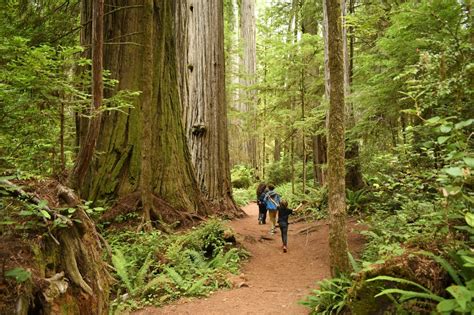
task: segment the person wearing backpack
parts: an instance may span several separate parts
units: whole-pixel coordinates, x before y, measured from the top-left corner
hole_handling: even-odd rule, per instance
[[[271,228],[270,233],[273,234],[275,233],[276,219],[277,214],[278,210],[278,206],[280,205],[280,196],[274,191],[274,187],[275,188],[273,184],[269,184],[268,186],[268,190],[269,190],[265,195],[264,199],[266,206],[267,211],[268,209],[269,218],[271,222]]]
[[[259,209],[258,223],[259,225],[264,224],[266,224],[266,215],[267,211],[266,204],[264,199],[267,191],[267,185],[264,183],[260,183],[256,190],[257,202]]]

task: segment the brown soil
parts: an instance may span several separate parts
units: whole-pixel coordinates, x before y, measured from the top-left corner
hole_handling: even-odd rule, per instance
[[[240,241],[252,255],[248,262],[243,266],[241,276],[236,280],[237,288],[219,291],[206,298],[198,299],[184,299],[161,308],[147,308],[133,313],[137,315],[174,314],[276,314],[308,314],[308,309],[298,304],[315,286],[316,282],[330,276],[329,262],[328,225],[326,221],[308,223],[302,222],[290,224],[288,235],[288,253],[283,253],[281,247],[281,236],[279,232],[272,236],[268,233],[270,228],[269,223],[262,225],[257,225],[258,208],[256,204],[251,204],[242,209],[249,215],[242,219],[231,221],[230,225],[240,237]],[[363,248],[363,236],[353,231],[358,229],[353,220],[348,223],[348,239],[351,252],[356,254]]]

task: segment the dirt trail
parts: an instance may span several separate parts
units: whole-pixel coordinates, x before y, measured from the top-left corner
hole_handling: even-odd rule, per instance
[[[245,286],[232,289],[219,291],[206,298],[196,299],[184,299],[161,308],[147,308],[134,313],[136,315],[175,314],[226,314],[308,314],[308,310],[297,303],[314,288],[317,281],[330,276],[328,250],[328,226],[326,221],[314,222],[310,224],[302,222],[290,224],[288,235],[288,253],[283,253],[281,249],[281,236],[279,232],[272,236],[268,233],[270,228],[269,223],[262,225],[257,225],[258,208],[256,204],[250,204],[242,209],[249,215],[244,218],[230,222],[230,226],[240,235],[240,240],[252,256],[242,269],[241,277],[245,279]],[[362,248],[363,240],[359,234],[352,232],[356,225],[352,221],[349,225],[348,238],[351,252],[358,252]],[[310,226],[316,226],[315,230],[309,233],[299,231]]]

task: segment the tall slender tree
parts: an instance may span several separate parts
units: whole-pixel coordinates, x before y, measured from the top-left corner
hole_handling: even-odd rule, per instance
[[[257,169],[257,145],[256,136],[254,132],[256,128],[256,91],[251,89],[251,86],[255,84],[256,64],[256,0],[239,0],[240,6],[239,10],[240,24],[240,43],[242,50],[240,65],[242,73],[240,79],[240,83],[241,87],[239,93],[239,109],[243,112],[248,113],[247,125],[248,135],[248,139],[246,139],[246,149],[248,161],[253,168]]]
[[[348,129],[353,128],[356,122],[355,121],[353,105],[350,96],[352,92],[353,71],[354,53],[354,41],[353,26],[346,27],[346,17],[347,13],[353,14],[354,12],[355,0],[349,0],[349,7],[347,7],[345,0],[341,2],[341,9],[344,19],[343,35],[344,57],[344,87],[346,102],[345,110],[346,112],[346,125]],[[347,147],[345,155],[347,162],[346,184],[349,189],[355,190],[360,189],[364,186],[359,159],[359,145],[355,140],[347,139],[346,144]]]
[[[183,102],[183,119],[186,132],[187,140],[200,189],[217,210],[234,213],[238,213],[237,207],[232,198],[229,161],[228,144],[227,109],[225,95],[225,89],[224,26],[224,13],[223,0],[196,0],[194,1],[182,1],[177,18],[177,36],[180,48],[178,57],[181,98]]]
[[[327,32],[328,63],[330,84],[329,95],[328,138],[328,176],[329,210],[330,231],[329,238],[331,272],[333,276],[349,271],[348,249],[347,245],[346,228],[345,176],[345,149],[344,122],[345,118],[344,103],[344,70],[342,16],[341,9],[341,0],[326,1],[324,5],[326,9],[328,25]]]
[[[100,111],[103,99],[103,57],[104,35],[104,0],[98,0],[92,2],[92,93],[92,102],[89,114],[90,118],[86,123],[81,124],[88,127],[83,132],[84,137],[80,140],[79,150],[73,170],[70,176],[70,185],[80,190],[84,181],[94,153],[100,130],[101,118]]]

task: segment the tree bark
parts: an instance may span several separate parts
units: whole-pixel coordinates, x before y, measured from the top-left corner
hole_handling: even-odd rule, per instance
[[[147,93],[149,81],[145,84],[144,76],[152,80],[152,94],[151,113],[146,114],[148,110],[143,97],[135,100],[133,109],[128,109],[126,113],[111,111],[103,115],[97,150],[102,153],[92,162],[82,189],[82,197],[93,200],[100,199],[113,199],[130,195],[139,191],[147,180],[142,178],[142,150],[147,141],[143,141],[141,129],[145,128],[140,114],[142,110],[149,120],[151,139],[150,157],[152,166],[151,177],[151,190],[155,196],[160,198],[176,209],[197,214],[206,214],[208,210],[195,179],[182,123],[182,110],[179,97],[176,56],[176,41],[174,29],[176,2],[172,0],[154,0],[153,25],[154,33],[152,39],[153,67],[148,69],[144,46],[147,31],[143,22],[145,8],[143,1],[129,1],[126,8],[117,11],[124,3],[118,0],[107,0],[106,5],[112,12],[106,15],[105,24],[106,41],[124,41],[118,45],[105,45],[105,68],[111,71],[113,78],[118,80],[119,84],[111,94],[124,90],[141,90]],[[86,0],[83,9],[89,8],[92,0]],[[166,214],[162,218],[166,222]]]
[[[245,145],[249,164],[256,170],[258,166],[257,151],[257,141],[254,132],[256,129],[256,91],[247,89],[255,84],[256,66],[256,15],[255,0],[240,0],[240,39],[242,50],[242,57],[240,63],[243,70],[240,79],[240,83],[241,87],[239,93],[239,102],[241,111],[248,113],[247,126],[247,132],[248,138]]]
[[[152,156],[151,152],[153,144],[152,141],[152,122],[153,80],[153,72],[147,69],[154,69],[153,52],[154,1],[152,0],[146,0],[144,3],[144,11],[142,23],[144,28],[143,33],[143,44],[142,83],[141,81],[142,89],[142,109],[140,112],[140,118],[142,126],[141,130],[142,134],[141,167],[140,186],[143,211],[143,222],[146,229],[150,229],[151,213],[153,209],[153,194],[152,187],[153,183],[152,176]]]
[[[346,186],[352,190],[357,190],[363,188],[364,184],[361,171],[359,159],[359,144],[355,141],[350,141],[353,139],[347,139],[347,147],[345,155],[347,161]],[[344,73],[344,89],[346,98],[350,97],[352,90],[353,68],[353,48],[354,40],[353,27],[347,28],[343,26],[344,60],[344,64],[345,68]],[[346,103],[346,124],[348,129],[355,127],[355,121],[353,105],[350,99]],[[342,4],[341,10],[344,18],[343,22],[345,25],[346,17],[346,0],[340,2]],[[349,13],[354,13],[354,0],[349,0]]]
[[[177,37],[179,41],[178,59],[180,83],[180,93],[183,104],[184,114],[183,118],[188,144],[200,189],[218,211],[236,214],[240,212],[233,201],[230,176],[228,141],[227,111],[225,89],[224,28],[224,13],[223,0],[188,0],[181,3],[177,18]]]
[[[103,67],[104,19],[104,0],[92,1],[92,91],[92,104],[90,112],[91,117],[88,122],[87,132],[83,141],[79,143],[79,150],[74,167],[69,180],[71,186],[81,191],[81,189],[95,151],[97,141],[99,136],[101,121],[100,109],[102,105],[103,95],[103,81],[102,77]]]
[[[343,46],[342,16],[341,11],[341,0],[335,0],[331,1],[325,1],[328,19],[328,42],[326,43],[328,48],[328,60],[330,84],[329,101],[328,130],[328,174],[329,208],[330,234],[329,233],[330,260],[331,272],[333,276],[343,273],[349,272],[349,266],[346,230],[345,174],[344,155],[345,155],[344,118],[345,114],[344,109],[344,69]]]

